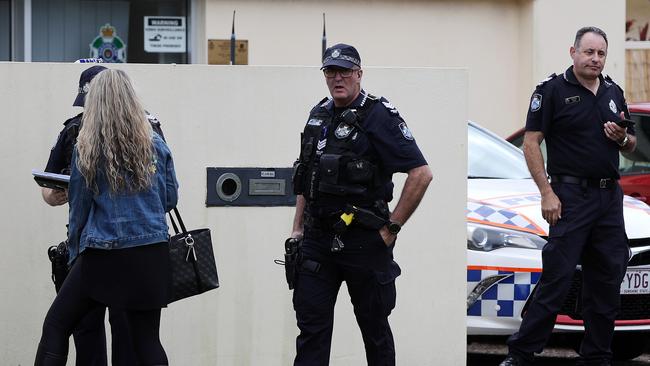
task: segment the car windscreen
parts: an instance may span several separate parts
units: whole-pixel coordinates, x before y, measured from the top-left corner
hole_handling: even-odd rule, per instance
[[[506,141],[476,126],[468,124],[468,178],[519,179],[526,178],[530,178],[523,154],[521,151]]]

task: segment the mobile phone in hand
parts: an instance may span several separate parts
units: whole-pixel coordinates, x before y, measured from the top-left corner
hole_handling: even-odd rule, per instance
[[[633,127],[635,124],[635,122],[629,119],[622,119],[619,121],[615,123],[620,127],[626,128]]]

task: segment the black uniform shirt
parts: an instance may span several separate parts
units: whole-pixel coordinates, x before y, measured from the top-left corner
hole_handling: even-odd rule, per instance
[[[310,115],[308,122],[311,121],[311,116],[324,110],[335,120],[334,116],[346,109],[363,109],[364,116],[361,125],[369,139],[360,139],[353,149],[360,155],[369,154],[375,156],[380,164],[380,173],[385,183],[382,190],[378,192],[378,199],[384,199],[387,203],[392,200],[393,184],[391,180],[392,174],[396,172],[407,172],[411,169],[427,164],[408,127],[395,107],[383,97],[373,103],[368,102],[368,98],[374,98],[362,90],[358,97],[348,106],[340,109],[335,107],[331,99],[315,107]],[[337,139],[337,125],[332,125],[327,132],[327,139]],[[347,138],[354,138],[354,133],[351,133]]]
[[[619,178],[619,145],[605,136],[604,123],[608,121],[616,122],[620,120],[620,111],[625,112],[625,117],[630,117],[622,90],[608,77],[599,76],[600,85],[596,95],[579,83],[575,76],[571,65],[560,77],[553,75],[538,85],[532,96],[526,123],[526,131],[542,131],[546,142],[548,160],[547,169],[549,175],[567,175],[588,178]],[[634,134],[634,128],[628,128],[628,133]]]
[[[83,113],[81,113],[76,116],[69,119],[64,122],[64,128],[60,133],[55,144],[51,150],[50,155],[45,170],[47,172],[59,174],[70,174],[70,164],[74,147],[79,131]]]

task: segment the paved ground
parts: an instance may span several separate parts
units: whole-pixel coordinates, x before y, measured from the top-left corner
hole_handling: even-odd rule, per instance
[[[493,340],[481,340],[477,342],[469,343],[467,347],[467,366],[497,366],[503,359],[507,352],[507,348],[500,338]],[[535,366],[564,366],[575,365],[577,354],[571,349],[562,347],[561,345],[554,345],[546,349],[535,362]],[[631,361],[617,361],[612,365],[619,366],[645,366],[650,365],[650,354],[648,352]]]

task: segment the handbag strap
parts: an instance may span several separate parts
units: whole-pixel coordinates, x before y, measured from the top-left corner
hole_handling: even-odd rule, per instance
[[[179,228],[176,223],[173,216],[172,215],[171,210],[168,214],[174,230],[175,234],[186,233],[187,233],[187,231],[183,221],[177,208],[175,207],[173,211],[177,219],[180,226],[181,232],[179,232]]]

